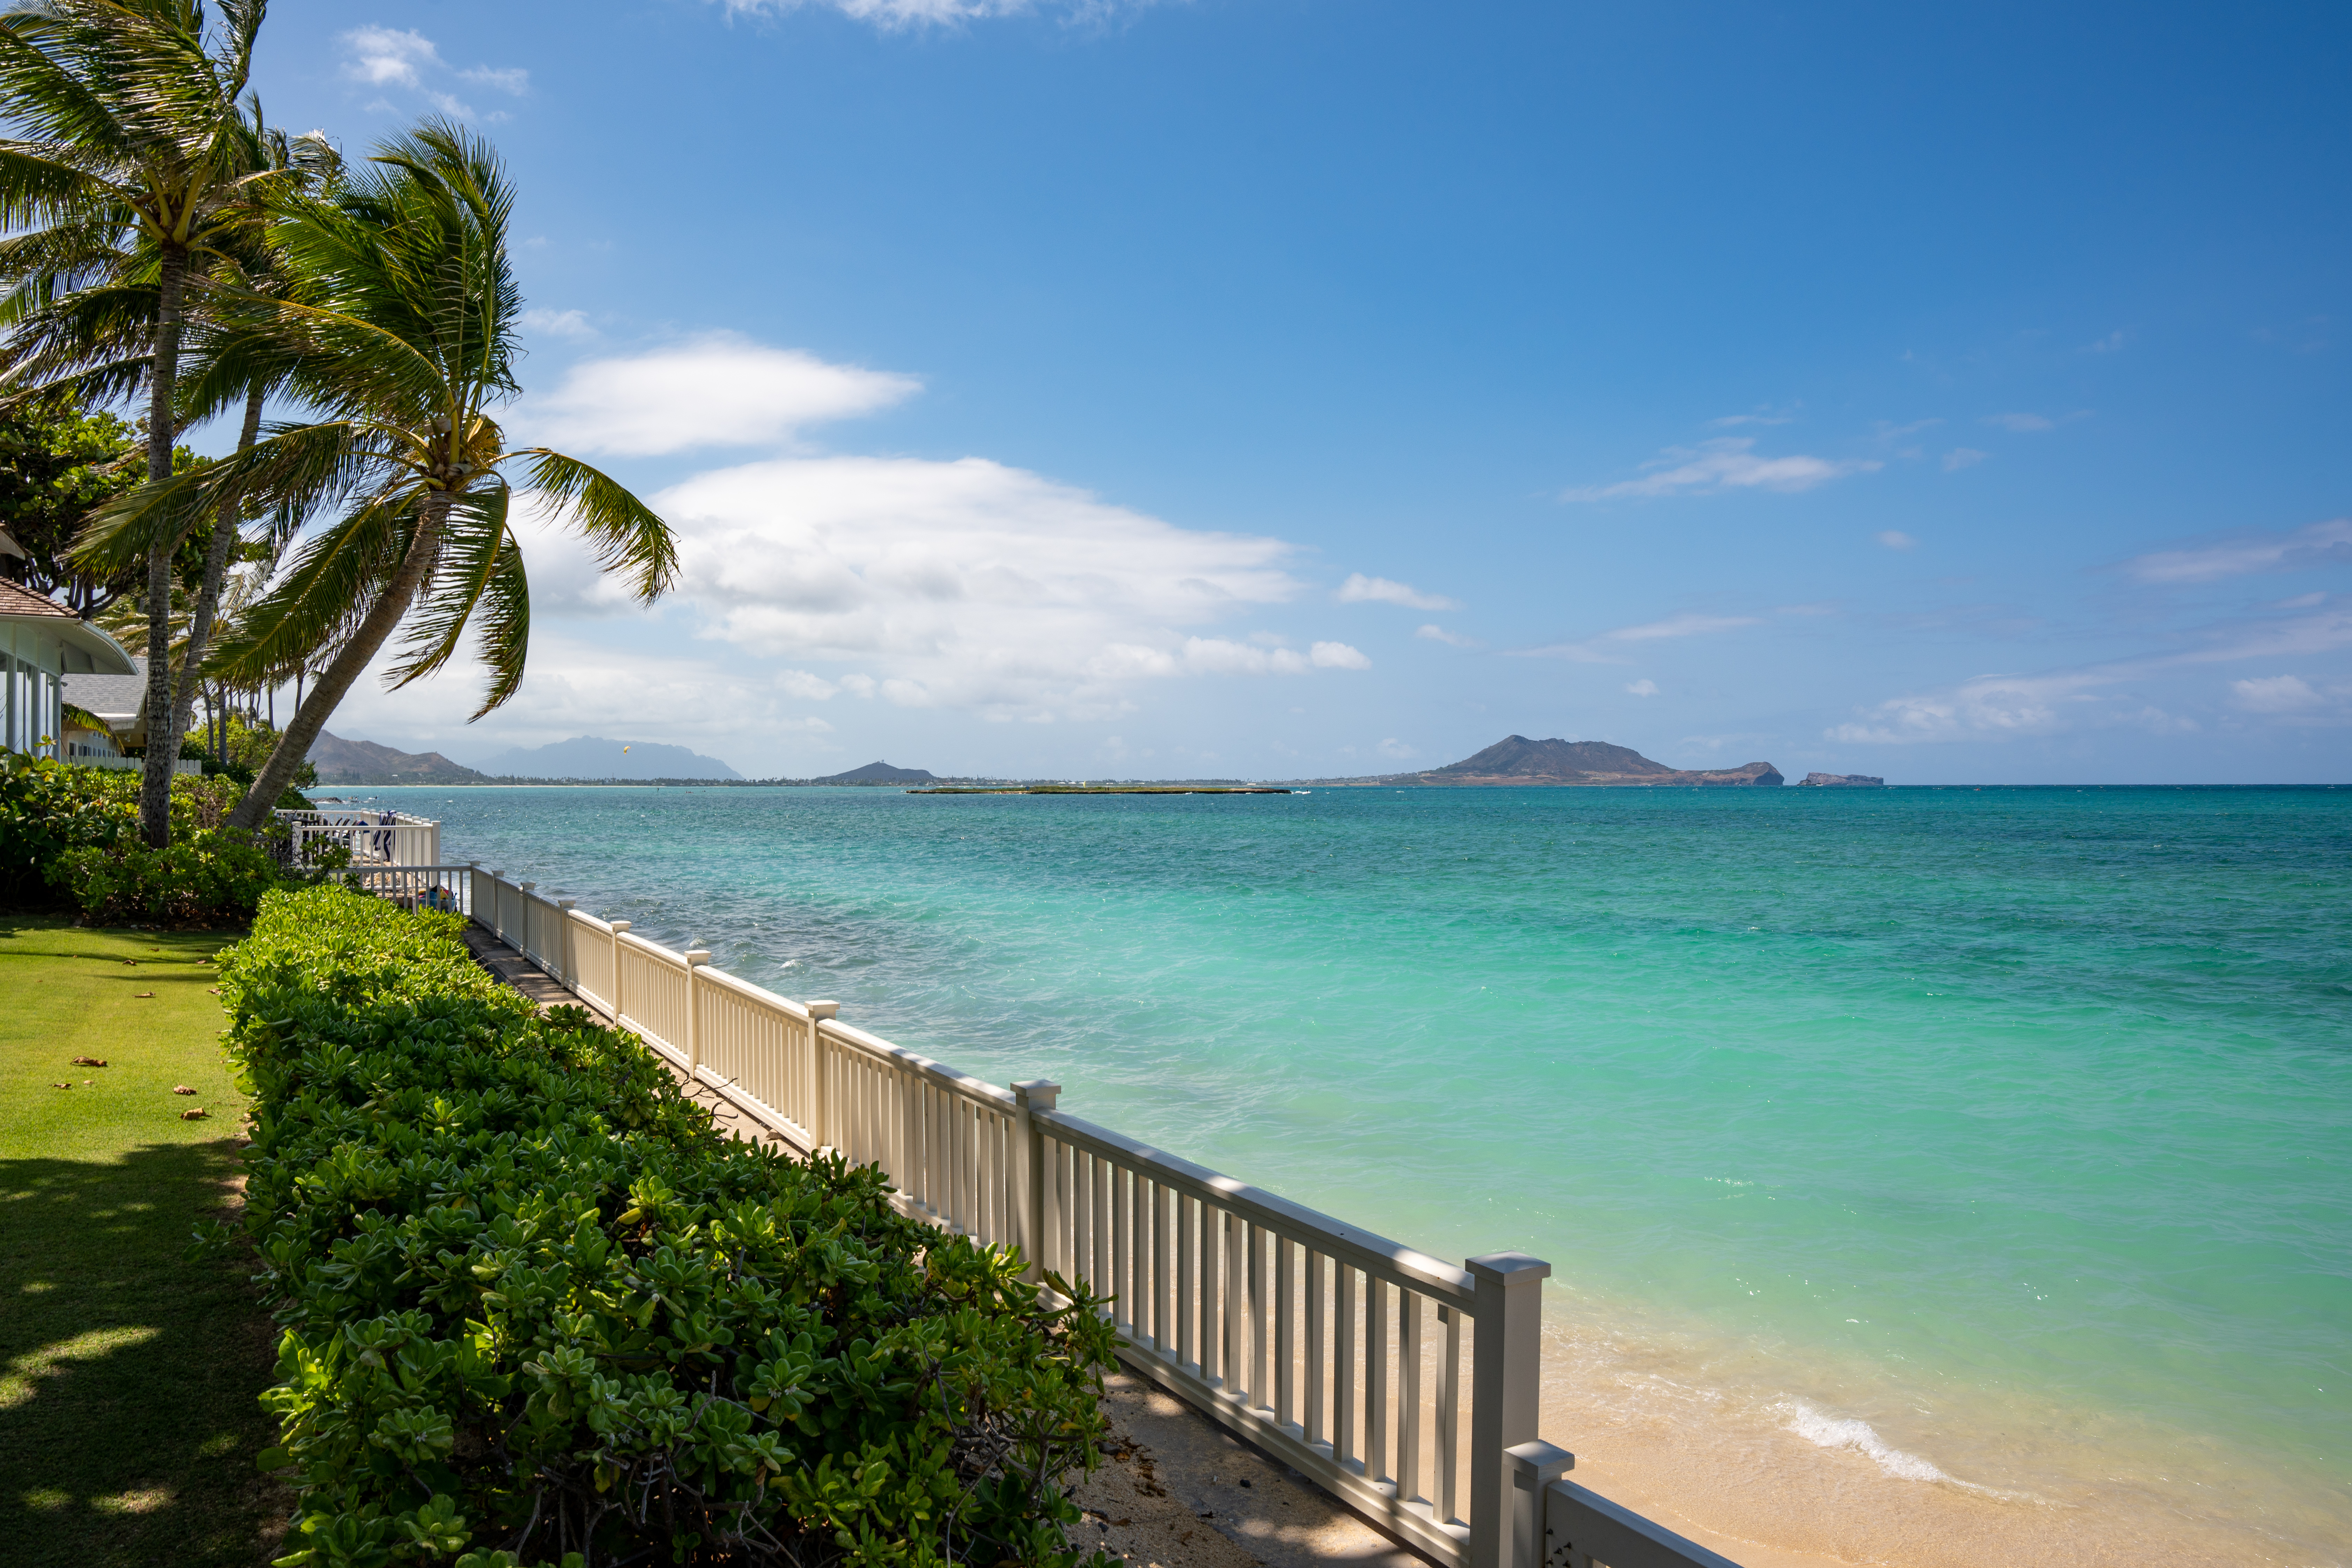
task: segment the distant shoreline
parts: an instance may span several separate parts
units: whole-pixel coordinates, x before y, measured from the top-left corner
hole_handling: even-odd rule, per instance
[[[2352,789],[2352,783],[2155,784],[1916,784],[1820,788],[1790,787],[1769,792],[1727,791],[1724,786],[1691,784],[1525,782],[1509,784],[1431,784],[1419,779],[1359,778],[1261,782],[1234,780],[1101,781],[1080,784],[1054,780],[941,779],[931,784],[892,783],[840,784],[814,779],[554,779],[321,781],[305,793],[395,788],[455,790],[565,787],[716,788],[728,789],[835,788],[925,793],[1196,793],[1206,790],[1286,793],[1313,789],[1369,788],[1459,790],[1521,788],[1532,789],[1686,791],[1717,795],[1762,793],[1798,797],[1838,794],[1872,795],[1892,790],[1929,791],[2051,790],[2291,790],[2328,791]]]

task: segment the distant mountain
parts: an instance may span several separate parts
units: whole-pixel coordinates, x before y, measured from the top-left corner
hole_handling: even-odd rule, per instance
[[[1397,775],[1428,784],[1492,785],[1531,784],[1598,786],[1652,785],[1781,785],[1785,778],[1769,763],[1759,762],[1727,770],[1677,770],[1655,762],[1629,748],[1599,742],[1533,741],[1516,733],[1463,761],[1415,775]]]
[[[411,754],[376,743],[341,738],[323,730],[307,753],[322,784],[357,784],[362,785],[472,784],[487,782],[483,774],[436,752]]]
[[[726,763],[674,744],[624,742],[601,738],[579,737],[534,748],[519,748],[477,762],[479,771],[492,777],[563,780],[739,779],[742,776]]]
[[[892,767],[885,762],[878,761],[850,771],[813,780],[814,784],[850,784],[888,783],[936,783],[935,775],[926,770]]]
[[[1885,787],[1885,780],[1882,776],[1853,774],[1839,774],[1813,772],[1800,782],[1800,787]]]

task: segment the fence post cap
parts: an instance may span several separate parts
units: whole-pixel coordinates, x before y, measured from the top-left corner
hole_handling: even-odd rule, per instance
[[[558,908],[567,911],[576,907],[577,900],[564,899],[556,900]]]
[[[707,950],[698,948],[687,951],[683,955],[689,966],[698,966],[709,963],[712,954]]]
[[[625,932],[631,929],[632,922],[625,920],[620,920],[608,922],[611,928],[615,933]]]
[[[814,1022],[837,1017],[840,1005],[837,1001],[824,1000],[810,1000],[803,1004]]]
[[[482,862],[477,858],[475,859],[469,859],[467,863],[469,868],[478,868]]]
[[[522,891],[530,891],[539,885],[534,881],[523,881],[517,884]]]
[[[1018,1102],[1030,1109],[1054,1110],[1063,1085],[1052,1079],[1017,1080],[1010,1085]]]
[[[1468,1259],[1465,1268],[1481,1281],[1492,1281],[1510,1287],[1536,1284],[1551,1275],[1551,1265],[1522,1252],[1507,1251],[1488,1254]]]
[[[1522,1489],[1540,1490],[1575,1467],[1574,1454],[1545,1441],[1536,1440],[1508,1447],[1505,1452],[1511,1465],[1515,1486]]]

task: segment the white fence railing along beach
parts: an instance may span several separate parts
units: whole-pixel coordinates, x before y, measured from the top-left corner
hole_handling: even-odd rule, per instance
[[[353,867],[353,885],[391,898],[463,912],[699,1082],[804,1152],[826,1148],[885,1170],[901,1209],[984,1244],[1018,1246],[1035,1273],[1055,1272],[1108,1298],[1127,1364],[1260,1449],[1307,1474],[1358,1513],[1445,1568],[1737,1568],[1728,1560],[1563,1479],[1574,1458],[1538,1437],[1544,1261],[1511,1251],[1448,1263],[1080,1119],[1059,1108],[1060,1085],[1040,1079],[1001,1086],[974,1079],[845,1023],[835,1002],[786,999],[711,966],[704,951],[675,952],[478,865],[397,863]]]

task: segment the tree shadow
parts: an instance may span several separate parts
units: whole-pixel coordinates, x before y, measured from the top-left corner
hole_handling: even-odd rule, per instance
[[[0,1159],[0,1538],[17,1568],[174,1563],[245,1568],[263,1560],[291,1495],[257,1472],[254,1459],[274,1433],[256,1397],[272,1382],[277,1334],[249,1281],[256,1266],[247,1248],[191,1260],[187,1244],[197,1223],[233,1215],[241,1167],[237,1142],[228,1140],[195,1144],[148,1144],[112,1160]]]

